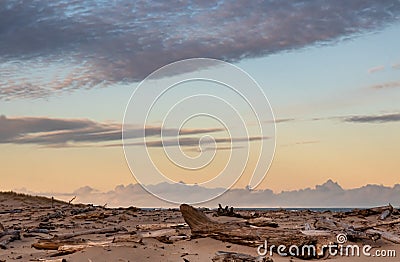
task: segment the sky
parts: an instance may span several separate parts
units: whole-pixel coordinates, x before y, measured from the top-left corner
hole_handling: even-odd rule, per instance
[[[247,163],[240,154],[229,165],[241,175],[241,164],[245,164],[243,175],[232,187],[246,188],[255,168],[259,166],[269,170],[257,189],[270,189],[276,192],[310,187],[332,179],[347,189],[372,184],[391,186],[399,183],[400,115],[400,1],[235,1],[173,1],[167,4],[161,1],[32,1],[28,3],[5,0],[0,6],[0,190],[14,190],[22,187],[35,192],[71,192],[86,185],[102,191],[113,190],[116,185],[136,184],[129,161],[136,163],[134,173],[146,176],[148,167],[140,164],[150,157],[160,170],[175,182],[200,183],[220,173],[233,153],[248,153]],[[241,99],[221,85],[202,82],[183,84],[164,96],[148,124],[131,121],[125,127],[131,148],[147,150],[148,154],[135,153],[126,161],[121,139],[124,116],[131,95],[142,86],[141,81],[154,71],[170,63],[191,58],[211,58],[229,62],[248,73],[258,84],[268,100],[274,116],[261,114],[264,128],[276,128],[275,132],[258,133],[246,104],[240,104]],[[236,127],[225,130],[221,122],[203,116],[163,129],[161,125],[164,116],[180,98],[204,93],[235,102],[234,107],[245,120],[249,133],[246,141],[240,136],[229,137],[229,131],[235,135]],[[205,168],[194,171],[180,170],[165,154],[166,148],[183,150],[186,155],[211,157],[212,163]],[[207,71],[219,76],[225,74],[219,69],[200,64],[159,78],[168,81]],[[178,119],[188,112],[226,112],[210,103],[192,102],[188,111],[181,109],[172,117]],[[181,147],[160,145],[161,131],[170,143],[178,130],[182,136]],[[198,139],[214,137],[216,148],[204,148],[199,152]],[[267,146],[271,161],[257,162],[263,144]],[[244,84],[242,91],[249,97],[255,94],[254,88]],[[158,90],[150,84],[144,91],[148,96]],[[227,123],[234,118],[227,117],[221,120]],[[141,110],[140,102],[133,105]],[[143,116],[135,111],[132,115]]]

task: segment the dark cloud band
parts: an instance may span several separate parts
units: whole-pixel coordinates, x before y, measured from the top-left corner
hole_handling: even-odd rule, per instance
[[[0,116],[0,144],[34,144],[49,147],[63,147],[71,145],[79,145],[87,146],[91,144],[115,141],[120,141],[122,137],[121,124],[96,122],[88,119],[60,119],[41,117],[29,117],[9,118],[5,116]],[[161,135],[161,128],[157,126],[148,126],[143,131],[143,128],[133,127],[129,128],[126,133],[126,139],[131,139],[140,138],[144,136],[156,137]],[[212,128],[190,129],[188,128],[179,130],[180,135],[184,136],[189,135],[217,132],[223,130],[218,128]],[[163,129],[163,136],[174,136],[179,132],[175,129]],[[120,143],[111,146],[121,146]]]
[[[9,99],[16,97],[41,97],[65,90],[78,89],[123,82],[131,82],[140,80],[156,69],[168,63],[182,59],[196,57],[210,57],[230,61],[237,61],[244,58],[260,56],[307,46],[341,40],[366,31],[377,30],[388,24],[399,20],[400,8],[400,1],[379,0],[295,1],[134,1],[69,1],[63,0],[26,2],[22,1],[5,0],[0,3],[0,98]]]

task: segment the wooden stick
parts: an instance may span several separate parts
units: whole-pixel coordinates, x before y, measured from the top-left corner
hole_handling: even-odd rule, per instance
[[[68,203],[68,205],[71,205],[72,201],[73,201],[77,198],[76,197],[75,195]]]

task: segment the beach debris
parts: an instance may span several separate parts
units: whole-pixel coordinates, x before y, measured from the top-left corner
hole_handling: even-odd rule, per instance
[[[0,241],[0,249],[7,249],[7,245],[12,242],[16,240],[20,240],[21,238],[20,234],[20,230],[6,230],[2,232],[0,232],[0,239],[4,238],[4,239]]]
[[[307,236],[301,233],[300,230],[296,229],[262,228],[255,228],[237,223],[219,223],[210,219],[202,212],[187,204],[182,204],[180,207],[181,212],[184,219],[191,229],[192,234],[191,238],[208,237],[227,242],[255,247],[265,244],[265,241],[268,240],[269,245],[277,247],[281,245],[288,247],[294,245],[300,248],[306,245],[317,245],[317,243],[327,244],[333,240],[329,239],[324,239],[324,236],[314,237]],[[318,254],[311,254],[311,257],[307,254],[299,254],[298,257],[305,258],[318,257],[319,251]]]
[[[0,211],[0,214],[11,214],[20,213],[24,210],[20,209],[13,209],[9,210],[6,210]]]
[[[317,251],[314,258],[324,258],[326,252],[322,247],[329,243],[336,243],[338,235],[343,235],[350,241],[375,241],[380,238],[393,243],[400,244],[400,239],[399,235],[386,231],[381,227],[386,226],[392,226],[400,223],[400,219],[396,219],[389,221],[383,221],[378,217],[378,222],[373,222],[363,219],[352,219],[352,224],[347,223],[322,216],[316,219],[313,224],[307,223],[304,231],[297,228],[272,228],[267,224],[259,223],[256,229],[249,221],[245,224],[239,222],[219,223],[208,218],[205,214],[191,206],[183,204],[180,208],[183,217],[191,229],[192,234],[191,238],[210,237],[215,239],[232,243],[250,246],[258,246],[264,244],[261,242],[267,240],[269,245],[280,246],[278,245],[289,246],[293,245],[300,247],[307,245],[314,245]],[[393,210],[392,205],[379,207],[351,212],[346,212],[347,217],[358,216],[370,216]],[[263,221],[267,222],[271,219],[255,219],[252,221]],[[296,257],[305,258],[312,258],[304,256],[306,254],[301,254]]]
[[[279,227],[278,223],[274,222],[271,218],[263,217],[256,217],[258,218],[253,218],[246,221],[247,224],[258,227],[270,227],[275,228]]]
[[[155,224],[144,224],[136,225],[136,229],[139,230],[154,230],[170,228],[177,228],[175,229],[182,228],[186,228],[189,226],[185,223],[157,223]]]
[[[33,243],[32,246],[34,248],[40,250],[58,250],[59,247],[65,245],[81,244],[85,242],[85,241],[80,239],[66,240],[51,240],[39,239],[37,243]]]
[[[219,206],[217,210],[217,215],[220,216],[238,217],[240,218],[242,217],[241,215],[234,212],[234,208],[233,207],[225,206],[225,208],[224,209],[220,203]]]
[[[62,234],[56,235],[52,238],[55,240],[60,240],[67,239],[79,236],[95,234],[118,233],[117,232],[123,231],[127,231],[124,227],[118,226],[119,227],[115,227],[101,228],[88,230],[84,231],[69,233]]]
[[[387,210],[391,211],[390,212],[390,214],[393,210],[394,209],[392,205],[390,204],[386,205],[388,206],[374,207],[375,208],[360,209],[355,209],[351,211],[347,212],[345,212],[345,215],[350,216],[358,216],[367,217],[373,215],[380,215]]]
[[[231,252],[223,251],[217,251],[215,255],[212,259],[213,262],[273,262],[272,258],[261,256],[255,257],[247,254]]]
[[[389,241],[396,244],[400,244],[400,237],[397,235],[391,233],[378,230],[373,229],[369,229],[365,232],[368,234],[376,234],[380,236],[381,238]]]
[[[68,205],[71,205],[72,203],[76,198],[76,196],[75,196],[70,200],[68,201]]]

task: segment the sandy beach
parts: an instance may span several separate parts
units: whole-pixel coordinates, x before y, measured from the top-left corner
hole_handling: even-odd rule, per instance
[[[192,235],[191,229],[185,221],[179,209],[153,210],[144,210],[133,207],[127,208],[108,208],[96,206],[69,203],[42,197],[33,197],[25,195],[12,193],[0,193],[0,221],[3,233],[0,242],[3,246],[0,252],[0,261],[160,261],[257,261],[255,260],[235,260],[219,257],[224,252],[231,252],[258,258],[257,247],[231,243],[236,241],[224,241],[218,240],[213,237],[196,237]],[[224,225],[247,223],[246,216],[257,216],[256,221],[263,222],[266,226],[290,230],[295,229],[304,230],[306,224],[315,225],[317,219],[321,217],[343,222],[363,225],[375,222],[376,216],[361,217],[345,216],[333,212],[295,211],[280,210],[264,212],[247,210],[243,211],[235,211],[235,215],[244,217],[218,216],[217,211],[204,209],[203,211],[209,219]],[[378,239],[356,243],[360,246],[367,244],[372,246],[371,255],[376,250],[396,250],[396,255],[400,254],[399,246],[386,240]],[[328,257],[336,261],[396,261],[395,257],[388,258],[366,257],[362,253],[359,257],[345,256]],[[294,261],[299,259],[292,257],[282,257],[275,253],[259,261]],[[399,235],[400,230],[397,224],[387,227],[382,227],[394,234]],[[387,221],[395,221],[399,216],[395,211]],[[10,236],[18,237],[10,240]]]

